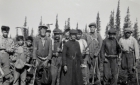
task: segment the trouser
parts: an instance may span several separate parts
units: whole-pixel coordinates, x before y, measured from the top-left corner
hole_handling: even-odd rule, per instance
[[[98,57],[94,58],[92,58],[91,61],[91,66],[90,71],[92,75],[92,84],[95,84],[94,79],[95,81],[95,78],[97,75],[98,82],[99,80],[99,85],[100,85],[100,80],[101,82],[100,75],[100,71],[98,65],[99,65],[98,62]],[[95,75],[96,73],[96,75],[95,77]]]
[[[9,85],[10,83],[11,80],[12,82],[12,77],[10,69],[10,65],[9,54],[7,53],[0,53],[0,65],[5,75],[3,79],[2,80],[1,82],[0,80],[0,84],[5,85]]]
[[[47,68],[50,63],[49,64],[49,60],[48,62],[44,61],[41,61],[41,60],[37,58],[38,65],[37,66],[37,70],[35,75],[36,75],[35,81],[35,85],[45,85],[43,84],[42,83],[40,77],[41,75],[42,77],[42,72],[41,74],[40,70],[42,67],[45,68],[43,67]]]
[[[14,72],[14,80],[13,85],[22,85],[26,85],[26,77],[27,71],[25,67],[22,69],[16,69],[15,67]],[[18,83],[20,82],[20,84]],[[20,80],[20,81],[19,81],[19,80]]]
[[[108,60],[108,62],[104,62],[103,67],[103,71],[104,77],[103,75],[104,84],[108,84],[108,81],[111,80],[110,83],[110,85],[117,85],[117,75],[118,69],[117,58],[113,58],[110,57],[106,58]]]
[[[52,84],[50,85],[59,85],[60,81],[60,75],[62,63],[62,57],[53,57],[51,63],[51,68],[52,80]]]
[[[132,81],[134,78],[135,73],[133,69],[135,61],[135,57],[133,53],[122,53],[122,63],[121,61],[122,64],[121,65],[123,70],[126,70],[128,75],[126,76],[129,76],[125,79],[129,82],[134,82]]]
[[[89,55],[88,56],[87,54],[83,60],[84,65],[85,65],[87,66],[82,68],[82,72],[83,76],[84,84],[88,84],[89,82],[89,65],[88,67],[89,59]]]

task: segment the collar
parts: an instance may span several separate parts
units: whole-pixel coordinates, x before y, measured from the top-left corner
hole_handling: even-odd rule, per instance
[[[46,36],[45,35],[44,40],[47,40],[49,38]],[[41,39],[43,38],[39,35],[38,37]]]
[[[3,34],[2,37],[1,35],[2,39],[8,39],[8,37],[6,38],[3,37]]]

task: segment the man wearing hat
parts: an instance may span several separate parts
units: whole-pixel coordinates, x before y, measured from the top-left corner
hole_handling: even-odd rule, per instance
[[[119,55],[121,51],[121,49],[117,40],[115,39],[116,35],[116,30],[113,28],[111,28],[108,32],[109,37],[104,39],[103,42],[101,50],[101,56],[103,60],[103,75],[104,75],[103,77],[104,85],[109,85],[107,84],[112,85],[117,85],[117,72],[119,68],[118,67],[118,63],[117,61],[119,57]],[[109,79],[111,80],[109,83]]]
[[[81,68],[81,65],[83,61],[82,58],[82,56],[79,44],[76,40],[76,38],[77,30],[72,30],[74,29],[70,30],[70,36],[71,40],[67,41],[64,45],[64,46],[62,54],[62,70],[60,82],[60,85],[83,85],[83,80]]]
[[[124,37],[120,38],[119,42],[122,48],[122,60],[121,64],[122,62],[121,66],[122,64],[122,69],[127,71],[128,75],[127,82],[132,84],[133,83],[135,82],[131,80],[135,79],[134,78],[134,71],[136,68],[135,67],[138,62],[140,57],[139,56],[139,46],[137,40],[133,37],[131,35],[133,31],[132,28],[125,28],[124,31]]]
[[[14,41],[12,39],[8,38],[8,36],[10,28],[7,26],[3,26],[1,27],[2,35],[1,37],[0,35],[0,66],[2,69],[4,73],[3,80],[4,81],[0,81],[1,84],[2,82],[2,85],[9,85],[10,84],[10,80],[12,76],[11,74],[10,67],[9,55],[14,52]]]
[[[51,62],[51,66],[52,78],[52,84],[50,85],[55,85],[55,84],[59,85],[60,76],[61,64],[62,60],[61,62],[62,56],[62,50],[60,45],[62,41],[61,42],[62,31],[59,29],[55,28],[53,31],[54,35],[54,39],[52,40],[54,40],[53,47],[52,46],[53,52],[52,50],[53,53]]]
[[[94,80],[97,81],[98,84],[100,84],[100,75],[99,66],[99,62],[97,61],[101,61],[98,59],[100,58],[99,54],[102,44],[102,40],[101,35],[97,32],[96,23],[90,23],[89,26],[90,30],[90,34],[87,34],[85,38],[85,39],[87,42],[87,44],[89,48],[89,53],[91,64],[90,70],[92,77],[92,82],[90,83],[95,84]],[[96,78],[95,80],[95,75],[94,77],[95,73],[97,77]]]
[[[82,71],[84,80],[84,84],[87,85],[88,85],[89,81],[89,69],[88,65],[89,61],[89,55],[88,51],[89,51],[87,44],[88,43],[84,40],[86,39],[81,39],[82,37],[82,31],[79,29],[77,29],[77,33],[78,31],[77,36],[77,41],[79,42],[80,48],[82,54],[83,62],[83,67]]]
[[[38,62],[37,69],[37,80],[36,81],[37,85],[42,85],[42,83],[40,79],[38,78],[43,75],[38,73],[41,73],[39,72],[41,68],[43,68],[47,67],[48,63],[49,60],[50,62],[52,55],[52,41],[46,34],[48,27],[46,26],[41,25],[40,27],[39,25],[39,33],[40,31],[39,35],[40,36],[38,36],[34,39],[33,52],[33,59],[34,59]]]
[[[65,44],[70,38],[70,31],[69,33],[70,29],[71,28],[66,28],[64,31],[64,38],[63,36],[61,46],[63,50],[64,43]]]

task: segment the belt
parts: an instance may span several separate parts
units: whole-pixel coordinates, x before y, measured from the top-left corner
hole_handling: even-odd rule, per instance
[[[117,55],[105,55],[106,57],[110,57],[115,58],[119,56]]]
[[[133,53],[135,51],[123,51],[123,53]]]

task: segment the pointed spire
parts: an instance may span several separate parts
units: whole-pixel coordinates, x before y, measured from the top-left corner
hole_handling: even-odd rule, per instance
[[[127,13],[131,13],[129,11],[129,6],[127,9]]]
[[[18,28],[16,28],[16,38],[18,35]]]
[[[78,29],[78,21],[77,24],[76,29]]]
[[[66,29],[67,25],[66,24],[66,20],[65,22],[64,31]]]
[[[32,38],[33,37],[34,31],[32,27],[31,34]]]
[[[70,30],[70,19],[69,17],[67,22],[69,23],[67,25]]]
[[[27,26],[27,17],[25,16],[24,28],[25,27]]]
[[[58,20],[58,13],[56,16],[56,21],[55,28],[58,29],[59,29]]]
[[[87,26],[87,25],[86,23],[85,29],[85,33],[88,33]]]
[[[41,15],[40,24],[38,25],[42,25],[42,17]]]

